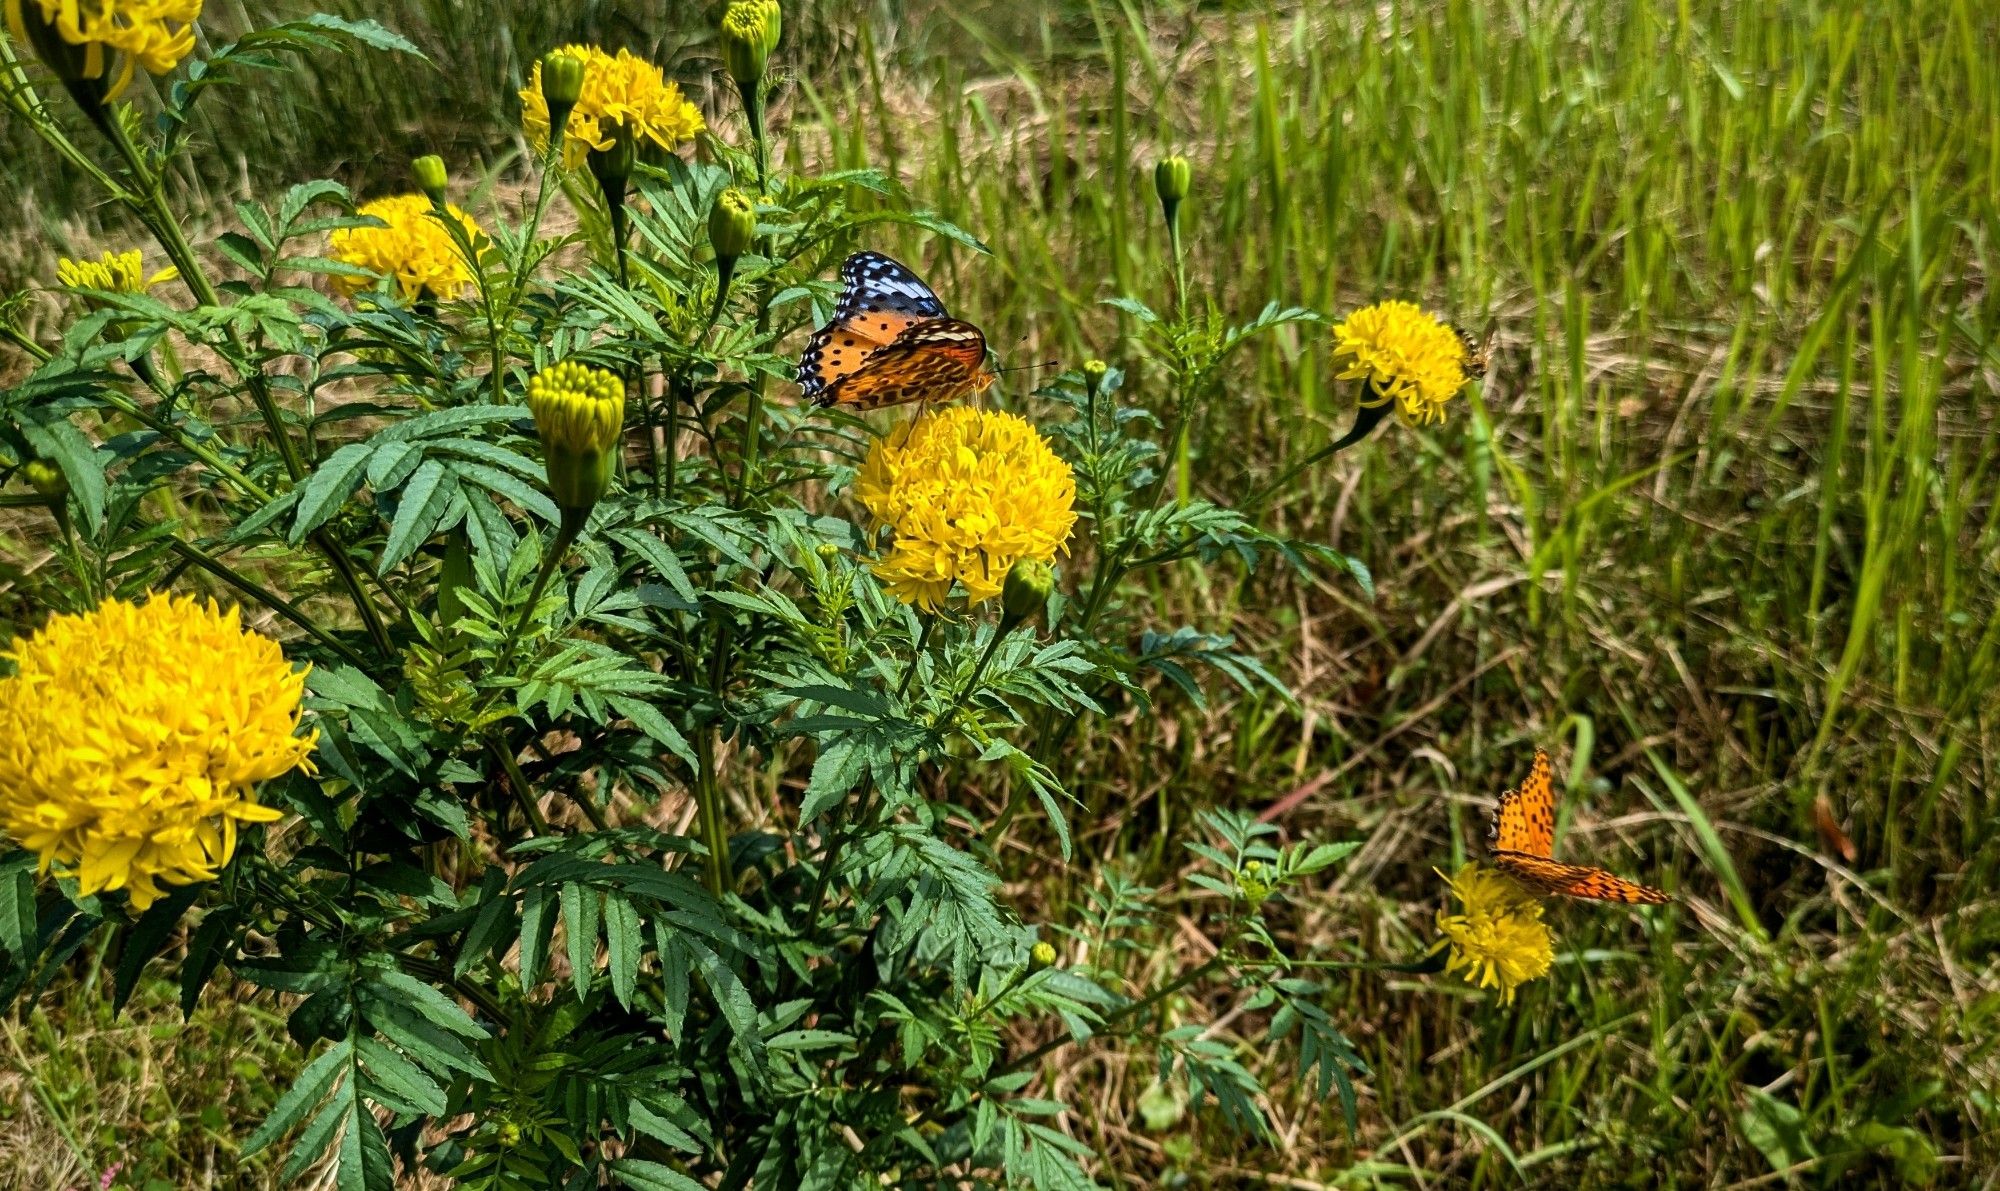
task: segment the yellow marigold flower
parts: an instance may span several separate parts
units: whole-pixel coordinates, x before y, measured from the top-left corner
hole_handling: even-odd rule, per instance
[[[317,734],[297,735],[305,673],[289,665],[277,643],[241,627],[238,612],[187,597],[158,596],[141,605],[111,599],[87,614],[54,616],[30,639],[15,638],[6,653],[18,672],[0,682],[0,829],[40,856],[42,869],[77,878],[82,894],[125,888],[135,909],[143,909],[164,894],[158,883],[187,884],[212,879],[234,853],[238,823],[276,820],[280,812],[257,804],[254,785],[306,765]]]
[[[1405,419],[1419,424],[1444,420],[1444,407],[1466,384],[1464,340],[1447,324],[1408,301],[1387,301],[1359,309],[1334,328],[1336,360],[1350,361],[1337,378],[1367,380],[1370,392],[1363,405],[1378,405],[1394,400]]]
[[[77,78],[101,81],[115,73],[103,95],[107,99],[119,98],[140,66],[155,75],[169,74],[194,47],[193,25],[202,12],[202,0],[5,0],[9,28],[18,42],[43,49],[43,55],[60,74],[71,64],[55,61],[34,35],[44,30],[53,32],[61,42],[84,50]]]
[[[1553,960],[1551,931],[1542,919],[1543,903],[1503,874],[1469,864],[1446,882],[1464,909],[1453,915],[1440,908],[1435,919],[1440,936],[1430,953],[1449,950],[1446,971],[1462,973],[1469,984],[1500,989],[1504,1003],[1512,1003],[1517,986],[1547,974]]]
[[[455,299],[474,278],[468,264],[435,212],[431,198],[420,194],[407,194],[365,203],[356,213],[380,219],[386,226],[336,229],[329,236],[329,248],[333,258],[395,280],[397,290],[407,303],[425,298]],[[484,235],[478,224],[456,205],[447,204],[447,210],[471,238]],[[334,276],[331,283],[343,294],[350,297],[369,286],[363,278]]]
[[[120,253],[105,251],[97,261],[58,258],[57,279],[62,286],[74,289],[87,289],[128,294],[140,293],[154,286],[178,278],[177,268],[169,266],[148,277],[144,274],[142,253],[133,249]]]
[[[587,512],[608,489],[623,432],[625,400],[624,382],[611,372],[564,360],[538,372],[530,381],[528,401],[544,451],[550,489],[559,508]]]
[[[700,112],[684,96],[676,84],[666,81],[661,68],[622,49],[614,57],[596,46],[566,45],[553,52],[583,60],[585,69],[582,91],[568,118],[563,143],[564,163],[573,169],[583,164],[589,151],[612,148],[614,125],[625,122],[636,141],[650,141],[665,151],[691,139],[706,127]],[[541,85],[542,64],[538,61],[532,69],[529,84],[519,92],[523,107],[523,128],[537,152],[547,151],[550,117]]]
[[[1075,481],[1071,470],[1027,421],[1013,414],[962,407],[931,413],[903,425],[872,446],[857,480],[856,494],[878,523],[894,529],[890,552],[872,566],[875,573],[898,599],[934,610],[946,600],[955,581],[963,584],[972,605],[997,597],[1013,564],[1021,558],[1047,562],[1065,548],[1074,523]]]

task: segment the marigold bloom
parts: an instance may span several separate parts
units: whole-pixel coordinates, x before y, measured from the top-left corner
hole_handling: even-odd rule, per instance
[[[550,489],[560,509],[586,511],[594,506],[608,488],[623,432],[625,401],[624,382],[611,372],[564,360],[538,372],[530,381],[528,403],[543,445]]]
[[[158,596],[141,605],[111,599],[87,614],[54,616],[30,639],[15,638],[7,652],[18,673],[0,681],[0,829],[40,857],[42,869],[77,878],[82,895],[125,888],[136,910],[164,895],[160,885],[209,881],[234,853],[238,823],[276,820],[280,812],[257,804],[254,784],[306,766],[317,734],[297,735],[305,671],[292,669],[276,642],[242,628],[237,611],[187,597]]]
[[[193,24],[202,12],[202,0],[6,0],[7,23],[16,40],[27,46],[37,44],[27,23],[38,18],[39,25],[55,33],[61,41],[84,50],[79,78],[99,81],[116,72],[103,96],[112,100],[124,93],[138,66],[155,75],[169,74],[194,47]],[[50,66],[60,72],[64,65],[51,61]]]
[[[149,277],[144,274],[142,253],[133,249],[120,253],[105,251],[97,261],[79,260],[64,257],[58,259],[57,280],[62,286],[75,289],[88,289],[127,294],[135,294],[178,277],[177,269],[170,265]]]
[[[365,203],[356,213],[380,219],[386,226],[335,229],[329,236],[329,250],[335,259],[393,279],[400,295],[408,303],[425,298],[454,299],[474,278],[465,258],[435,213],[431,198],[421,194],[406,194]],[[343,294],[350,297],[370,286],[364,278],[334,276],[331,283]],[[456,205],[447,205],[447,210],[471,238],[484,235],[478,224]]]
[[[1503,874],[1469,864],[1446,882],[1463,907],[1461,913],[1451,914],[1440,908],[1435,919],[1440,937],[1430,950],[1432,954],[1449,949],[1446,971],[1462,973],[1469,984],[1500,989],[1504,1003],[1512,1003],[1517,986],[1547,974],[1553,960],[1551,931],[1542,919],[1543,903]]]
[[[1448,325],[1409,301],[1387,301],[1357,310],[1333,329],[1337,341],[1335,359],[1350,361],[1337,378],[1366,380],[1369,391],[1363,405],[1378,405],[1394,400],[1405,419],[1419,424],[1444,420],[1444,407],[1466,384],[1464,340]]]
[[[934,610],[947,599],[954,582],[963,583],[972,605],[997,597],[1013,564],[1021,558],[1047,562],[1065,548],[1075,521],[1073,473],[1029,423],[1013,414],[963,407],[931,413],[902,425],[872,446],[857,480],[856,494],[878,523],[894,529],[891,551],[873,565],[874,572],[898,599]]]
[[[583,164],[588,153],[612,148],[614,126],[623,122],[630,130],[635,141],[650,141],[665,151],[691,139],[706,126],[699,110],[687,101],[676,84],[666,81],[661,68],[622,49],[614,57],[596,46],[567,45],[553,51],[585,62],[582,91],[564,126],[563,153],[565,164],[573,169]],[[542,63],[533,66],[528,86],[518,92],[523,105],[523,128],[537,152],[547,151],[550,115],[541,84]]]

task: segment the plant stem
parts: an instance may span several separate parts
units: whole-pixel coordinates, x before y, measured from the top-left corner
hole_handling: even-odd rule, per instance
[[[288,600],[262,586],[195,546],[175,536],[168,539],[169,547],[192,564],[236,587],[289,620],[365,673],[374,673],[376,668],[351,647],[332,636]]]
[[[715,756],[715,732],[704,731],[700,735],[697,746],[698,768],[695,790],[703,844],[708,854],[705,869],[706,882],[712,895],[721,900],[730,884],[727,834],[721,807]]]
[[[500,764],[515,794],[517,800],[535,835],[544,836],[550,834],[549,826],[541,812],[531,787],[511,749],[502,742],[489,736],[485,742],[489,751]]]

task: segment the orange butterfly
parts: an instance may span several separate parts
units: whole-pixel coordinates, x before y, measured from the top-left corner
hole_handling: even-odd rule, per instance
[[[948,401],[989,387],[996,375],[984,366],[988,352],[983,332],[971,323],[950,318],[936,294],[908,268],[881,253],[862,252],[849,256],[840,269],[844,288],[831,320],[812,335],[797,365],[795,379],[812,403],[865,411],[912,402]]]
[[[1672,900],[1664,891],[1628,881],[1600,868],[1567,864],[1553,860],[1554,792],[1551,762],[1545,751],[1538,749],[1530,775],[1519,788],[1506,791],[1499,799],[1494,825],[1492,855],[1497,866],[1515,880],[1541,893],[1620,903],[1661,904]]]

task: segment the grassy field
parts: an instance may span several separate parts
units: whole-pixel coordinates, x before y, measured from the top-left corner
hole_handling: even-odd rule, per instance
[[[1454,0],[1290,5],[872,5],[856,24],[803,12],[789,28],[778,127],[798,160],[881,167],[992,247],[991,255],[892,238],[1013,363],[1129,355],[1118,294],[1167,302],[1171,268],[1151,188],[1150,163],[1176,149],[1196,163],[1186,268],[1192,294],[1241,320],[1275,299],[1336,313],[1377,297],[1409,297],[1495,335],[1493,371],[1442,427],[1394,427],[1275,497],[1282,530],[1354,553],[1374,570],[1372,602],[1344,583],[1186,566],[1157,594],[1164,623],[1238,633],[1300,694],[1162,705],[1074,740],[1063,777],[1084,800],[1078,864],[1025,854],[1014,895],[1028,913],[1057,918],[1107,871],[1168,883],[1182,859],[1157,844],[1206,804],[1268,810],[1289,838],[1362,839],[1365,846],[1290,927],[1325,954],[1417,955],[1429,939],[1442,870],[1481,853],[1488,807],[1543,742],[1568,780],[1566,849],[1673,889],[1681,904],[1651,918],[1581,906],[1558,911],[1559,966],[1507,1008],[1443,978],[1356,978],[1331,1008],[1371,1063],[1357,1136],[1304,1088],[1274,1095],[1275,1149],[1235,1137],[1197,1111],[1157,1129],[1143,1123],[1151,1055],[1097,1051],[1045,1074],[1097,1109],[1066,1124],[1109,1156],[1099,1178],[1115,1186],[1989,1184],[1999,1163],[2000,899],[1993,794],[2000,785],[2000,401],[2000,12],[1981,0],[1918,0],[1881,10],[1809,0]],[[35,1187],[68,1187],[121,1160],[131,1187],[263,1186],[229,1155],[271,1099],[285,1042],[256,1003],[206,1008],[186,1035],[165,992],[113,1023],[87,962],[31,1016],[0,1023],[0,1161]],[[187,180],[199,195],[332,174],[369,193],[400,185],[401,149],[433,144],[486,166],[485,194],[509,194],[516,164],[512,85],[548,41],[581,33],[681,57],[692,93],[716,91],[698,34],[659,26],[630,5],[590,5],[574,27],[543,6],[431,4],[373,14],[417,37],[446,70],[341,58],[267,85],[212,135],[239,156],[233,176]],[[1345,427],[1354,393],[1332,379],[1327,337],[1303,331],[1241,361],[1193,437],[1184,483],[1218,499],[1243,498]],[[8,130],[9,289],[48,269],[39,239],[80,246],[107,234]],[[1239,1037],[1237,1007],[1223,999],[1172,1004],[1177,1018]],[[246,18],[234,1],[210,6],[218,28]],[[351,143],[361,126],[401,143]]]

